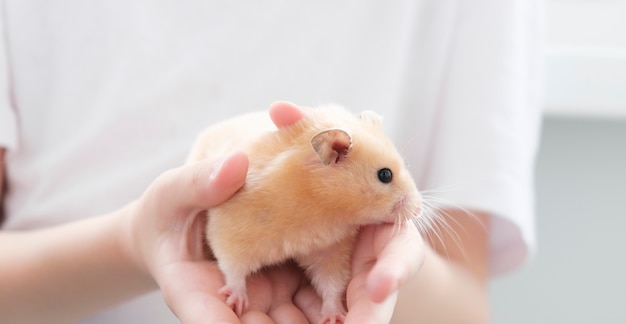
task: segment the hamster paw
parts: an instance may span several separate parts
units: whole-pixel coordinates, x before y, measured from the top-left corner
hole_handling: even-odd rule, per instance
[[[324,316],[323,316],[319,324],[339,324],[344,323],[346,317],[342,314],[328,314]]]
[[[345,319],[346,312],[340,299],[335,303],[331,299],[327,299],[323,301],[321,312],[322,317],[319,324],[340,324],[344,323]]]
[[[223,286],[218,292],[226,297],[226,302],[235,312],[240,318],[248,305],[248,297],[246,291],[241,291],[227,285]]]

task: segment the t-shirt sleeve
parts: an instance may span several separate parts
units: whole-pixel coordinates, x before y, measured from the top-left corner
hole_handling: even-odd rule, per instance
[[[5,15],[4,10],[4,6],[0,6],[0,147],[11,149],[16,147],[17,143],[17,122],[16,115],[11,103],[11,92],[9,80],[10,80],[9,74],[8,49],[6,42],[7,40]]]
[[[534,199],[534,167],[541,121],[541,116],[543,7],[540,1],[516,0],[481,0],[477,1],[458,1],[450,20],[449,37],[442,65],[433,112],[428,163],[425,167],[426,186],[438,190],[437,199],[463,209],[484,211],[492,215],[490,231],[490,271],[493,276],[521,266],[532,252],[535,244]]]

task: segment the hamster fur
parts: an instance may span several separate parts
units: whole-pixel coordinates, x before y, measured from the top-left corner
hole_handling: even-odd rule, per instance
[[[421,197],[400,155],[390,140],[383,133],[380,116],[366,111],[357,117],[338,105],[329,105],[310,110],[295,124],[277,129],[266,112],[239,116],[210,127],[200,135],[191,151],[188,162],[204,159],[215,159],[243,150],[249,157],[250,163],[245,185],[233,197],[221,205],[208,211],[207,241],[227,281],[221,291],[238,314],[242,314],[247,304],[246,277],[264,267],[292,259],[304,268],[318,294],[322,297],[322,322],[334,323],[343,321],[345,312],[343,298],[350,275],[350,260],[358,229],[362,225],[387,222],[404,222],[420,214]]]

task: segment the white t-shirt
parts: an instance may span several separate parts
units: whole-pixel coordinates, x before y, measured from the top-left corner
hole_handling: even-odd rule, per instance
[[[540,0],[420,1],[251,1],[245,4],[234,1],[85,1],[6,0],[2,9],[2,40],[0,54],[0,144],[5,147],[9,190],[5,198],[7,218],[3,228],[18,230],[38,228],[109,212],[137,198],[157,175],[182,163],[199,130],[226,117],[253,110],[265,110],[272,101],[280,99],[311,106],[335,101],[356,112],[368,109],[384,115],[386,127],[405,156],[421,190],[436,190],[438,199],[463,208],[487,211],[493,215],[491,230],[491,274],[503,273],[521,265],[534,244],[533,167],[540,117],[542,9]],[[149,306],[160,297],[155,294],[96,317],[89,322],[165,322],[174,320],[164,306]]]

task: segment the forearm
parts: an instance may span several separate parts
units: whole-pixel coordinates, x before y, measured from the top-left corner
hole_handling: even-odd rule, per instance
[[[0,318],[9,322],[69,322],[126,299],[156,288],[156,285],[144,271],[134,264],[123,247],[121,226],[124,209],[114,214],[92,218],[48,229],[28,232],[0,232],[0,304]]]
[[[434,251],[428,247],[423,265],[418,274],[406,283],[400,291],[392,323],[398,324],[411,323],[436,323],[440,324],[453,323],[489,323],[489,310],[487,292],[485,284],[481,282],[465,267],[459,265]]]
[[[488,249],[490,218],[489,214],[477,212],[468,213],[457,209],[439,211],[440,218],[447,224],[441,228],[427,240],[431,245],[426,245],[424,264],[417,274],[400,290],[393,323],[435,323],[439,324],[456,323],[488,323],[490,317],[487,292],[488,264]]]
[[[5,153],[5,149],[0,147],[0,228],[1,228],[4,221],[4,202],[5,182],[4,157]]]

